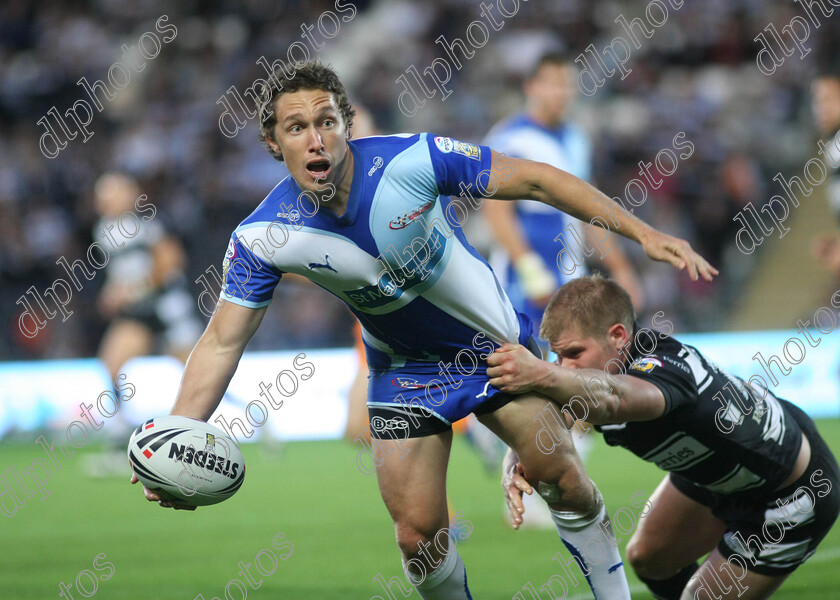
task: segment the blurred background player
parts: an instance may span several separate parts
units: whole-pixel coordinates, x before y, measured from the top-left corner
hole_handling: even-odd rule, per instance
[[[94,228],[94,241],[111,250],[105,272],[105,281],[97,300],[100,316],[110,322],[99,345],[98,357],[106,367],[112,385],[131,358],[163,352],[185,363],[192,348],[204,329],[195,301],[189,290],[186,275],[186,255],[180,242],[164,228],[162,215],[156,210],[150,218],[147,209],[138,217],[135,203],[142,193],[133,177],[120,173],[106,173],[97,179],[94,189],[94,207],[99,218]],[[124,428],[109,426],[108,434],[115,448],[95,457],[88,467],[90,474],[123,473],[125,468],[124,435],[132,426],[126,420]],[[149,206],[144,198],[139,204]],[[126,219],[126,212],[133,216]]]
[[[816,77],[812,85],[812,106],[815,122],[819,137],[819,147],[822,160],[829,170],[825,185],[828,205],[840,225],[840,70],[829,68]],[[818,236],[813,245],[813,252],[816,258],[835,275],[836,279],[840,280],[840,234],[835,232]]]
[[[813,105],[814,118],[820,140],[819,147],[823,159],[830,169],[828,181],[828,196],[829,204],[836,218],[840,221],[840,66],[836,68],[829,68],[823,71],[814,81],[812,85]]]
[[[95,241],[109,247],[113,246],[105,239],[105,230],[114,237],[116,248],[111,251],[106,271],[106,279],[97,301],[100,314],[111,322],[101,342],[98,354],[113,381],[127,361],[135,357],[149,354],[159,345],[161,350],[185,362],[203,327],[185,277],[186,259],[182,245],[174,236],[167,234],[159,214],[154,219],[142,220],[136,233],[129,238],[128,231],[117,226],[122,213],[135,211],[135,201],[141,194],[136,181],[124,174],[110,173],[102,176],[96,182],[94,193],[95,208],[99,218],[94,230]]]
[[[558,262],[563,241],[554,239],[562,232],[568,241],[567,227],[572,226],[584,236],[584,224],[568,215],[551,213],[537,202],[522,200],[513,203],[485,203],[484,215],[497,243],[491,255],[491,262],[517,310],[528,315],[537,327],[549,299],[557,288],[571,278],[586,274],[586,267],[573,265],[564,259],[563,265],[570,273],[561,271]],[[567,119],[567,112],[576,90],[576,69],[563,54],[551,53],[542,56],[524,84],[525,110],[494,125],[483,142],[510,156],[547,163],[592,183],[591,142],[583,130]],[[630,294],[638,310],[643,302],[642,289],[630,263],[613,235],[609,233],[602,245],[606,253],[602,262],[610,273]],[[581,249],[573,247],[569,251],[581,258]]]

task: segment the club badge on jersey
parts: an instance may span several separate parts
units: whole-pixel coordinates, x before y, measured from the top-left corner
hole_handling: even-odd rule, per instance
[[[652,371],[656,367],[661,367],[663,366],[662,362],[657,359],[648,357],[649,358],[642,358],[635,361],[631,364],[630,369],[644,372],[648,372]]]
[[[453,152],[475,160],[481,160],[481,151],[479,147],[475,145],[463,142],[446,137],[436,136],[434,139],[435,146],[442,152],[447,153]]]

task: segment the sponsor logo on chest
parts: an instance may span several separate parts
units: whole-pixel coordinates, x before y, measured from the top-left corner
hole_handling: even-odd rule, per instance
[[[655,463],[659,468],[670,471],[678,471],[685,470],[713,455],[713,451],[699,441],[683,432],[677,432],[661,444],[641,457],[647,461]]]
[[[392,230],[397,230],[405,228],[412,222],[433,207],[434,203],[433,201],[429,201],[408,211],[399,214],[392,218],[389,223],[389,228]]]

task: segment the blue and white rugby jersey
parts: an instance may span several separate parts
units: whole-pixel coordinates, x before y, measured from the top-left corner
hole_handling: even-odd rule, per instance
[[[486,185],[491,164],[491,149],[425,133],[412,135],[378,136],[348,141],[354,158],[353,180],[345,215],[338,217],[326,208],[314,211],[291,176],[281,181],[264,200],[234,231],[225,258],[225,285],[220,298],[252,309],[270,303],[274,289],[284,272],[302,275],[344,301],[362,324],[368,362],[372,370],[401,369],[417,373],[438,374],[438,361],[452,360],[461,349],[474,350],[475,336],[496,346],[506,341],[527,343],[532,332],[529,320],[516,312],[487,262],[468,244],[460,228],[452,228],[447,221],[448,194],[459,195],[459,184],[472,185],[473,194],[480,176],[482,186]],[[449,220],[456,224],[461,213],[454,207],[449,210]]]
[[[518,114],[500,122],[491,129],[483,142],[490,147],[511,157],[528,159],[549,164],[587,181],[591,178],[591,145],[585,133],[573,124],[565,123],[553,130],[536,122],[526,114]],[[583,266],[578,267],[571,276],[566,275],[557,268],[557,257],[563,246],[563,241],[553,241],[562,232],[567,240],[564,230],[572,222],[582,235],[583,230],[576,219],[543,203],[531,200],[518,200],[516,204],[516,212],[529,245],[543,260],[546,265],[556,275],[558,287],[572,278],[586,274]],[[524,312],[533,320],[538,323],[542,315],[542,308],[534,305],[529,301],[519,284],[506,252],[501,248],[496,248],[490,259],[517,310]],[[579,251],[575,247],[574,252],[579,255]]]

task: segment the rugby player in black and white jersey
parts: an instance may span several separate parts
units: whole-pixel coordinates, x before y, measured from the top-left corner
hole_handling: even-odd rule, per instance
[[[825,190],[829,206],[836,219],[840,222],[840,60],[836,65],[822,69],[812,83],[812,110],[816,127],[819,135],[818,152],[819,159],[827,166],[828,175],[825,186]]]
[[[129,175],[118,172],[106,172],[98,178],[93,188],[93,206],[98,216],[93,232],[94,241],[105,253],[105,280],[97,299],[98,314],[109,323],[99,345],[97,355],[107,370],[112,387],[121,376],[127,362],[136,357],[148,355],[156,351],[166,353],[184,363],[204,327],[186,280],[186,254],[179,240],[165,229],[162,215],[141,191],[137,181]],[[125,437],[135,424],[125,410],[121,410],[107,430],[106,448],[85,458],[84,469],[92,478],[124,473],[125,465]],[[120,397],[117,388],[113,386],[112,390]]]
[[[728,374],[696,350],[663,333],[645,335],[635,344],[635,317],[629,295],[614,282],[596,275],[571,281],[559,289],[546,308],[540,331],[558,357],[555,365],[542,361],[519,345],[505,344],[487,359],[492,386],[509,393],[537,392],[554,399],[562,414],[570,427],[572,414],[596,425],[609,445],[619,445],[670,472],[650,497],[652,505],[627,546],[627,558],[640,578],[658,599],[691,600],[702,586],[712,598],[764,599],[770,596],[795,569],[812,555],[840,513],[840,467],[810,418],[795,405]],[[503,483],[515,528],[522,522],[522,492],[533,493],[515,456],[509,451],[504,467]],[[696,561],[710,552],[701,566]]]
[[[840,60],[836,66],[825,68],[817,75],[812,84],[812,108],[815,124],[819,135],[818,148],[818,156],[827,171],[826,181],[821,191],[826,195],[828,206],[836,220],[840,224]],[[840,233],[836,231],[820,233],[813,242],[812,251],[817,260],[825,265],[840,280]]]
[[[132,358],[149,354],[157,348],[185,362],[204,327],[186,280],[186,255],[179,241],[165,230],[157,210],[147,202],[138,203],[140,189],[133,177],[117,172],[103,174],[94,185],[94,203],[99,219],[94,229],[95,241],[110,250],[106,270],[106,279],[98,299],[98,307],[102,316],[111,322],[101,342],[98,354],[114,381],[126,362]],[[138,205],[141,211],[139,218],[134,212]]]

